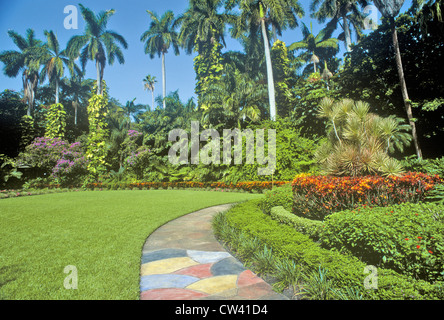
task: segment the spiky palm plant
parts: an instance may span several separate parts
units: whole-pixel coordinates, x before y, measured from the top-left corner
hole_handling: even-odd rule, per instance
[[[346,175],[355,176],[370,174],[378,174],[397,175],[403,171],[402,166],[387,154],[397,149],[401,151],[409,142],[408,127],[402,124],[401,119],[394,117],[383,118],[369,112],[371,107],[364,102],[346,99],[336,102],[326,97],[319,106],[318,116],[327,120],[327,141],[318,148],[315,155],[326,174],[342,176]]]
[[[104,69],[107,62],[111,66],[116,59],[121,65],[125,62],[123,53],[121,47],[127,49],[128,45],[124,37],[112,30],[107,30],[108,19],[115,14],[115,10],[100,11],[96,16],[90,9],[85,7],[81,4],[79,4],[82,16],[86,23],[84,34],[73,36],[69,41],[67,45],[67,52],[70,57],[75,58],[80,57],[80,63],[84,72],[88,60],[94,61],[96,66],[97,80],[97,94],[103,95],[103,89],[102,82],[104,74]]]
[[[160,17],[154,12],[147,10],[147,12],[150,17],[151,21],[149,29],[142,34],[140,40],[145,43],[144,49],[146,54],[152,59],[157,55],[162,57],[162,79],[163,99],[166,99],[166,77],[165,56],[171,46],[172,46],[176,55],[179,55],[179,42],[178,35],[176,31],[174,13],[170,10],[167,11]],[[164,100],[163,103],[163,107],[165,110],[166,105]]]

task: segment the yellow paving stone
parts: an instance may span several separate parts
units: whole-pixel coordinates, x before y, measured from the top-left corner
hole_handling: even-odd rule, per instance
[[[178,257],[172,258],[164,259],[142,264],[141,269],[141,276],[159,274],[166,274],[174,272],[181,269],[199,264],[199,263],[195,261],[188,257]]]
[[[214,294],[220,292],[236,288],[236,286],[238,275],[223,275],[221,276],[217,276],[204,279],[196,282],[186,287],[188,289],[195,290],[206,293],[210,294]]]

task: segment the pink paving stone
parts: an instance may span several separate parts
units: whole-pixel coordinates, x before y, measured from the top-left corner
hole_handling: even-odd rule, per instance
[[[239,275],[237,282],[237,286],[240,287],[247,286],[263,282],[263,280],[256,275],[251,271],[249,270],[245,270],[247,271],[244,271],[240,274]]]
[[[161,289],[155,289],[143,291],[140,296],[140,300],[191,300],[200,298],[208,296],[208,294],[202,293],[187,289],[177,288],[165,288]]]
[[[258,299],[269,294],[273,291],[272,290],[268,284],[263,281],[261,282],[263,283],[259,283],[248,286],[239,287],[238,292],[238,296],[248,299],[253,300]]]
[[[201,264],[194,266],[188,267],[174,272],[174,274],[187,275],[200,278],[201,279],[207,278],[213,276],[210,269],[213,264],[214,263],[210,263],[206,264]]]

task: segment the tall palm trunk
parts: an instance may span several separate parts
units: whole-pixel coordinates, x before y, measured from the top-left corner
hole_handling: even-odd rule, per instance
[[[98,59],[96,59],[96,65],[97,81],[97,95],[101,94],[101,85],[100,72],[100,68]]]
[[[420,159],[422,159],[422,152],[419,144],[415,122],[413,120],[412,109],[410,100],[408,94],[407,87],[404,75],[402,61],[401,56],[397,34],[395,23],[395,21],[393,17],[390,18],[393,44],[395,52],[396,63],[400,82],[402,95],[404,102],[405,109],[408,117],[409,123],[412,129],[412,135],[417,156]]]
[[[56,91],[55,98],[55,103],[58,104],[59,102],[59,85],[57,75],[55,78]]]
[[[263,39],[264,43],[265,53],[267,72],[267,78],[268,90],[270,109],[270,116],[271,120],[275,120],[276,116],[275,93],[272,65],[270,51],[268,38],[265,23],[265,19],[262,4],[258,4],[260,5],[261,25]]]
[[[165,97],[166,99],[166,78],[165,61],[165,52],[162,52],[162,76],[163,94],[163,107],[164,111],[166,107]]]
[[[152,91],[152,110],[154,110],[155,109],[154,105],[155,101],[154,96],[154,88],[150,91]]]
[[[75,102],[73,102],[74,107],[75,111],[74,120],[74,125],[77,126],[77,121],[78,105],[76,100]]]
[[[342,17],[343,19],[343,26],[345,38],[346,46],[347,53],[351,51],[351,34],[350,29],[348,24],[348,20],[345,12]]]

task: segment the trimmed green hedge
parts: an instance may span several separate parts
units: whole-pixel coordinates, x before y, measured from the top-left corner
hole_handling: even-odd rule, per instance
[[[355,257],[332,250],[324,249],[306,235],[296,231],[293,226],[281,224],[262,212],[260,208],[261,199],[256,199],[236,205],[225,214],[228,225],[265,244],[279,257],[292,259],[305,267],[305,269],[317,270],[320,265],[328,271],[329,276],[337,288],[354,287],[363,287],[365,278],[369,275],[364,273],[365,264]],[[443,290],[438,284],[433,285],[425,281],[417,280],[399,274],[392,270],[378,268],[378,290],[369,289],[365,293],[365,298],[370,299],[390,300],[395,299],[444,299]]]
[[[276,186],[271,189],[264,192],[264,197],[260,203],[260,207],[265,213],[270,214],[272,208],[278,206],[283,206],[285,210],[291,211],[293,204],[293,194],[292,187],[291,183],[280,186],[276,187]]]
[[[275,220],[280,222],[294,227],[296,231],[300,232],[307,235],[314,240],[318,240],[321,236],[322,230],[324,223],[320,221],[303,218],[291,213],[282,206],[276,206],[271,209],[270,213],[270,217]]]
[[[344,248],[367,263],[392,269],[398,272],[417,278],[429,281],[444,281],[444,206],[431,203],[406,203],[387,207],[379,207],[355,210],[348,210],[335,213],[326,218],[324,231],[322,235],[322,242],[325,246],[340,249]]]

